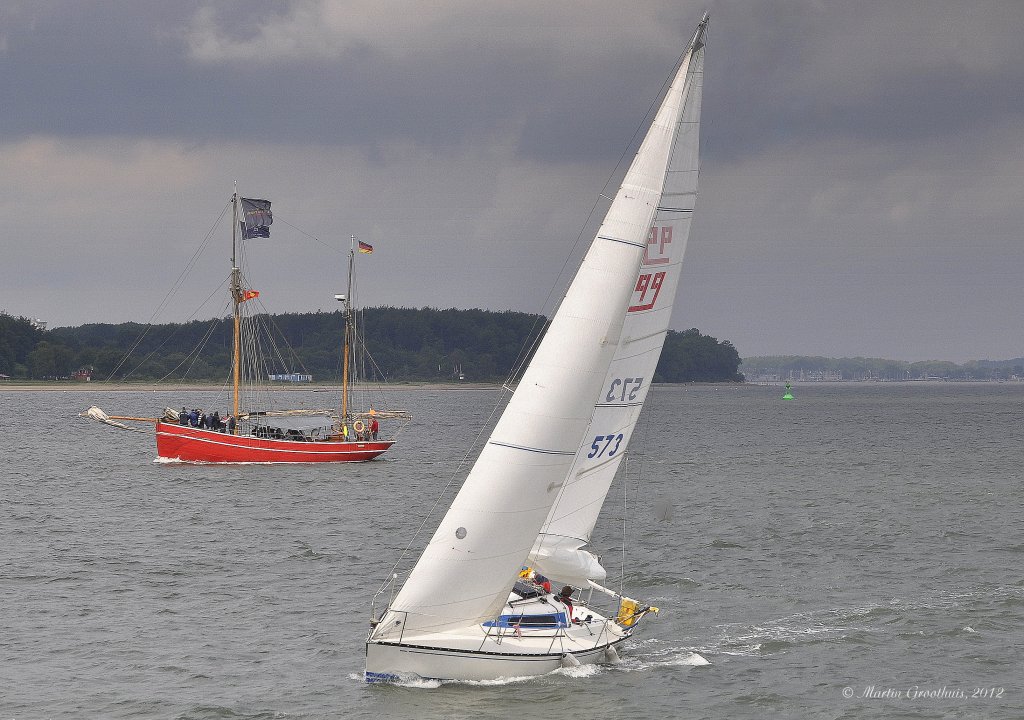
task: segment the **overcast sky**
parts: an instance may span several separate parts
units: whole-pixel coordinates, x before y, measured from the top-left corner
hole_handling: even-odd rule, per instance
[[[618,163],[705,10],[711,14],[705,69],[700,194],[672,325],[732,341],[742,356],[789,354],[963,360],[1024,357],[1024,2],[832,0],[429,1],[347,0],[5,0],[0,12],[0,310],[62,326],[93,322],[172,321],[219,316],[228,297],[221,284],[230,270],[230,224],[219,219],[237,181],[240,194],[273,201],[273,237],[246,242],[249,278],[269,312],[335,310],[350,234],[375,245],[374,255],[358,257],[361,304],[547,311],[545,300],[581,230],[587,244],[603,209],[625,167]],[[178,295],[168,295],[205,241]]]

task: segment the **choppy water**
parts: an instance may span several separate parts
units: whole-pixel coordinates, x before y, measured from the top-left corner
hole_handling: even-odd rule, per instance
[[[357,466],[201,466],[155,463],[153,440],[75,418],[90,403],[124,414],[153,414],[159,407],[201,402],[201,395],[102,391],[14,392],[0,388],[3,463],[0,496],[0,718],[465,718],[530,716],[596,718],[1021,718],[1024,714],[1024,386],[1020,385],[797,385],[795,402],[782,402],[780,387],[657,387],[639,430],[647,444],[613,492],[595,542],[614,576],[622,563],[623,497],[627,498],[627,589],[663,609],[628,646],[620,666],[584,668],[513,683],[377,687],[362,683],[363,646],[371,596],[476,437],[498,394],[489,390],[398,389],[392,396],[418,416],[384,460]]]

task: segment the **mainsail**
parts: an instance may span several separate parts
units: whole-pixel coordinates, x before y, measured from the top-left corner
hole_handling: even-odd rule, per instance
[[[602,581],[606,573],[594,556],[579,548],[588,543],[614,476],[623,460],[652,381],[668,329],[697,194],[699,159],[699,131],[704,57],[702,30],[697,31],[690,53],[684,58],[674,82],[682,86],[673,88],[653,125],[669,133],[675,123],[679,124],[664,181],[664,190],[647,238],[647,247],[634,287],[634,295],[625,317],[621,338],[594,408],[590,430],[576,456],[574,465],[532,551],[529,561],[546,575],[585,586],[588,580]]]
[[[492,434],[430,542],[378,628],[402,622],[404,635],[474,626],[501,612],[517,575],[544,526],[564,532],[548,519],[576,463],[581,446],[600,445],[606,460],[618,435],[624,451],[629,419],[608,417],[612,441],[607,446],[589,434],[595,415],[595,399],[609,394],[608,377],[630,378],[630,388],[614,388],[626,399],[609,402],[609,407],[631,406],[645,394],[651,378],[642,365],[633,365],[627,354],[650,354],[655,364],[668,320],[656,299],[665,293],[665,306],[672,302],[678,267],[678,259],[648,272],[654,246],[648,241],[667,188],[666,201],[681,210],[693,209],[690,179],[680,180],[685,171],[669,165],[684,114],[687,90],[696,82],[699,95],[699,73],[690,70],[703,45],[704,22],[700,26],[662,105],[544,338]],[[573,536],[588,536],[594,523],[573,511],[573,523],[590,526],[584,533],[573,529]],[[657,315],[650,325],[636,323],[632,315]],[[587,500],[587,491],[580,506],[599,505],[599,500]],[[650,302],[652,314],[635,309]],[[619,357],[616,373],[608,370]]]

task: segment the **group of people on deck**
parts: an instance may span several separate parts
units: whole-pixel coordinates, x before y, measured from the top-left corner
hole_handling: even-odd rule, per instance
[[[236,427],[236,419],[233,415],[226,413],[226,422],[220,415],[219,410],[209,414],[194,408],[189,411],[185,406],[178,414],[178,420],[180,425],[234,434]],[[360,442],[377,440],[379,431],[379,423],[376,417],[371,417],[368,424],[358,419],[349,429],[348,424],[342,424],[341,433],[343,441],[351,441]],[[255,428],[252,434],[260,434],[261,429],[264,437],[272,431],[268,428]],[[302,436],[298,431],[289,431],[290,435]],[[277,431],[277,437],[284,438],[284,434]]]
[[[351,432],[347,424],[343,424],[341,430],[342,439],[346,442],[350,441],[361,442],[373,440],[376,441],[378,437],[379,427],[378,421],[376,417],[372,417],[368,425],[359,419],[354,424]]]
[[[209,429],[220,432],[234,433],[236,422],[234,415],[227,414],[227,421],[222,420],[218,410],[210,414],[201,413],[194,407],[190,412],[183,406],[178,416],[179,423],[184,426],[189,426],[197,428]]]
[[[527,569],[523,569],[527,574],[535,585],[547,594],[551,594],[551,583],[549,579],[543,575],[537,572],[533,572]],[[573,588],[566,584],[555,598],[566,605],[569,617],[571,618],[573,606],[572,600]],[[532,572],[532,577],[529,576]]]

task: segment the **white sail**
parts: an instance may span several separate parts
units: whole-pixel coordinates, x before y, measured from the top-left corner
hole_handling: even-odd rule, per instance
[[[605,389],[609,368],[621,345],[624,322],[637,301],[637,279],[648,248],[648,237],[658,209],[679,125],[691,51],[686,57],[605,218],[600,229],[534,357],[492,435],[414,569],[370,640],[401,622],[403,636],[474,626],[497,615],[506,603],[511,588],[566,481],[594,415],[594,401]],[[704,23],[693,43],[699,47]]]
[[[568,478],[531,553],[530,562],[548,576],[581,585],[604,578],[605,572],[595,557],[581,548],[589,541],[611,483],[625,454],[647,395],[668,330],[697,193],[699,158],[699,132],[703,71],[703,39],[701,27],[678,72],[657,123],[669,124],[678,115],[678,129],[664,181],[664,191],[647,238],[647,249],[634,285],[634,294],[624,322],[621,338],[594,408],[590,430],[578,452]]]

